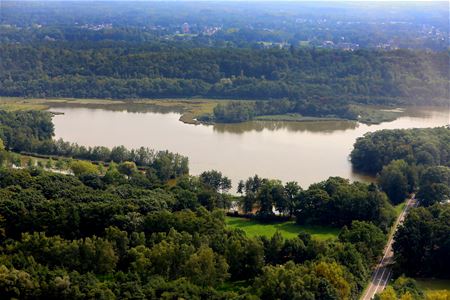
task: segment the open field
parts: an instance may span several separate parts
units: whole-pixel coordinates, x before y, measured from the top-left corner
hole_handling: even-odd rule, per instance
[[[37,99],[30,99],[16,98],[4,97],[0,97],[0,109],[3,110],[8,111],[29,110],[43,110],[48,109],[48,106],[44,104],[40,101]]]
[[[446,290],[450,292],[450,280],[438,279],[432,279],[416,278],[417,283],[421,290],[422,289],[425,293],[429,292],[442,290]]]
[[[112,105],[125,104],[125,102],[117,100],[97,99],[70,99],[62,98],[54,99],[34,98],[32,99],[26,98],[4,97],[0,97],[0,109],[8,111],[29,110],[44,110],[48,109],[52,105],[61,105],[68,104],[76,106],[77,105],[81,106],[86,105]]]
[[[321,240],[337,238],[340,230],[337,228],[324,227],[320,226],[300,225],[294,224],[296,223],[292,221],[277,223],[261,223],[257,221],[238,217],[226,217],[226,222],[229,227],[242,229],[248,236],[261,236],[272,237],[278,229],[284,238],[294,238],[301,232],[305,232],[311,234],[312,237]]]

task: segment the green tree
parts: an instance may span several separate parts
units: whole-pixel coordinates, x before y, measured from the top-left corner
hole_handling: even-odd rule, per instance
[[[244,191],[244,186],[245,188],[244,181],[242,180],[240,180],[237,187],[237,193],[238,193],[242,195]]]
[[[201,286],[214,286],[222,282],[229,277],[228,270],[228,265],[223,257],[213,252],[211,248],[205,246],[201,246],[198,251],[194,253],[188,258],[183,267],[184,273],[194,283]]]
[[[0,291],[2,291],[2,297],[13,299],[14,298],[31,298],[35,295],[35,291],[38,287],[38,283],[31,277],[29,273],[21,270],[17,270],[13,268],[8,268],[4,265],[0,265]]]
[[[281,253],[285,243],[284,239],[282,235],[279,231],[275,231],[277,232],[271,237],[271,239],[266,242],[265,243],[265,250],[266,262],[275,265],[281,263],[282,261]]]
[[[46,162],[45,167],[48,169],[52,169],[53,167],[53,161],[50,157]]]
[[[297,198],[302,189],[298,184],[299,183],[291,181],[286,183],[284,188],[285,188],[287,204],[287,208],[289,216],[292,217],[294,213],[296,205],[297,205]]]
[[[84,161],[77,160],[72,162],[71,161],[70,167],[73,173],[77,176],[83,175],[86,174],[98,174],[98,170],[97,166],[91,163],[92,162]]]
[[[416,281],[414,279],[405,277],[404,276],[400,276],[394,281],[393,286],[393,287],[396,292],[400,297],[400,299],[404,299],[419,300],[424,298],[424,294],[423,293],[417,285]]]
[[[403,202],[410,192],[410,188],[408,182],[408,178],[406,172],[408,166],[405,161],[397,160],[398,161],[393,161],[388,165],[383,168],[379,176],[378,180],[380,185],[382,189],[388,196],[390,200],[393,204],[397,204]]]
[[[395,291],[392,286],[387,286],[378,296],[377,294],[377,299],[380,300],[398,300],[397,295]]]
[[[133,162],[126,161],[124,162],[119,163],[117,168],[119,172],[129,177],[130,176],[131,176],[138,171],[135,163]]]
[[[59,157],[55,164],[55,166],[58,170],[62,171],[65,167],[65,165],[64,161],[60,158]]]
[[[411,209],[406,218],[402,226],[397,230],[393,247],[395,256],[395,270],[399,273],[403,273],[408,276],[415,277],[426,277],[430,276],[447,278],[449,276],[450,264],[448,257],[450,241],[450,226],[448,223],[450,216],[450,204],[437,204],[428,208],[421,207]]]
[[[371,223],[367,222],[357,221],[355,219],[352,223],[350,228],[344,227],[339,236],[339,241],[344,242],[352,243],[360,253],[364,254],[364,255],[370,262],[375,263],[379,257],[382,253],[384,246],[386,242],[386,237],[383,233],[382,230]]]
[[[232,231],[226,240],[225,247],[225,256],[229,267],[229,271],[233,280],[245,280],[253,278],[260,273],[262,268],[264,265],[264,247],[260,239],[249,238],[244,235],[242,231]]]
[[[450,199],[450,168],[443,166],[433,166],[427,168],[423,173],[420,179],[419,193],[417,193],[417,197],[420,201],[421,205],[426,206],[430,206],[436,203],[439,203],[444,201]]]
[[[222,175],[222,173],[218,171],[214,170],[210,171],[206,171],[200,174],[199,178],[201,182],[216,192],[220,192],[225,193],[231,188],[231,180],[227,177]]]

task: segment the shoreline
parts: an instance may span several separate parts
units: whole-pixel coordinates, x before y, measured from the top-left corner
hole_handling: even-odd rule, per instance
[[[159,110],[162,112],[176,112],[181,114],[179,120],[185,124],[197,125],[232,124],[239,124],[237,123],[221,123],[210,121],[198,121],[199,117],[212,113],[215,106],[220,103],[225,103],[233,101],[251,101],[249,100],[221,99],[189,98],[147,99],[130,99],[126,100],[100,99],[62,98],[31,98],[9,97],[0,97],[0,110],[12,111],[21,110],[47,110],[51,107],[65,106],[76,107],[99,108],[114,110],[128,110],[132,109],[139,110]],[[295,113],[291,113],[280,115],[268,115],[255,117],[252,121],[271,121],[294,122],[315,122],[338,121],[356,122],[369,125],[378,124],[393,121],[402,116],[408,108],[416,106],[390,107],[353,104],[355,108],[360,114],[359,120],[334,117],[320,117],[304,116]],[[57,110],[49,112],[54,115],[61,114]]]

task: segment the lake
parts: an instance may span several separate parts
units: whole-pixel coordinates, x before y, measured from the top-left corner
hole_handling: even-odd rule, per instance
[[[449,113],[447,109],[410,109],[401,117],[394,121],[375,125],[368,125],[347,121],[289,122],[255,121],[237,124],[197,125],[184,124],[179,120],[180,112],[155,110],[150,108],[110,110],[101,108],[73,107],[51,107],[50,110],[65,113],[54,117],[55,131],[56,138],[88,146],[98,145],[111,147],[121,145],[132,148],[143,146],[159,150],[169,150],[189,157],[190,173],[196,175],[206,170],[217,169],[233,180],[234,187],[240,179],[245,179],[256,174],[263,177],[299,182],[302,187],[306,188],[312,183],[324,180],[331,176],[339,176],[353,180],[368,180],[372,178],[353,172],[349,156],[356,138],[368,132],[385,129],[443,126],[449,124]]]

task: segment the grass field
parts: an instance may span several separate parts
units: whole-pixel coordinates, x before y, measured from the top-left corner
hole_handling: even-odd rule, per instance
[[[44,110],[48,108],[48,106],[47,106],[37,99],[26,99],[18,98],[0,97],[0,108],[1,110],[10,111],[31,110]]]
[[[427,279],[417,278],[415,279],[420,289],[421,289],[425,292],[429,292],[433,291],[444,290],[450,291],[450,280],[436,279]]]
[[[400,214],[404,208],[406,204],[406,202],[407,201],[403,202],[394,206],[395,211],[396,211],[397,216],[400,215]]]
[[[81,106],[86,105],[111,105],[124,104],[125,102],[116,100],[98,99],[77,99],[57,98],[53,99],[37,98],[33,98],[5,97],[0,97],[0,110],[12,111],[27,110],[44,110],[48,109],[50,105],[64,104],[77,105]]]
[[[279,223],[270,223],[266,224],[253,220],[235,217],[227,217],[226,222],[229,227],[235,228],[239,228],[246,232],[247,235],[252,236],[262,236],[271,237],[277,230],[286,238],[294,238],[301,232],[305,232],[311,234],[313,238],[321,240],[330,239],[335,239],[339,233],[340,230],[336,228],[324,227],[320,226],[300,225],[295,224],[295,222],[291,221]]]

